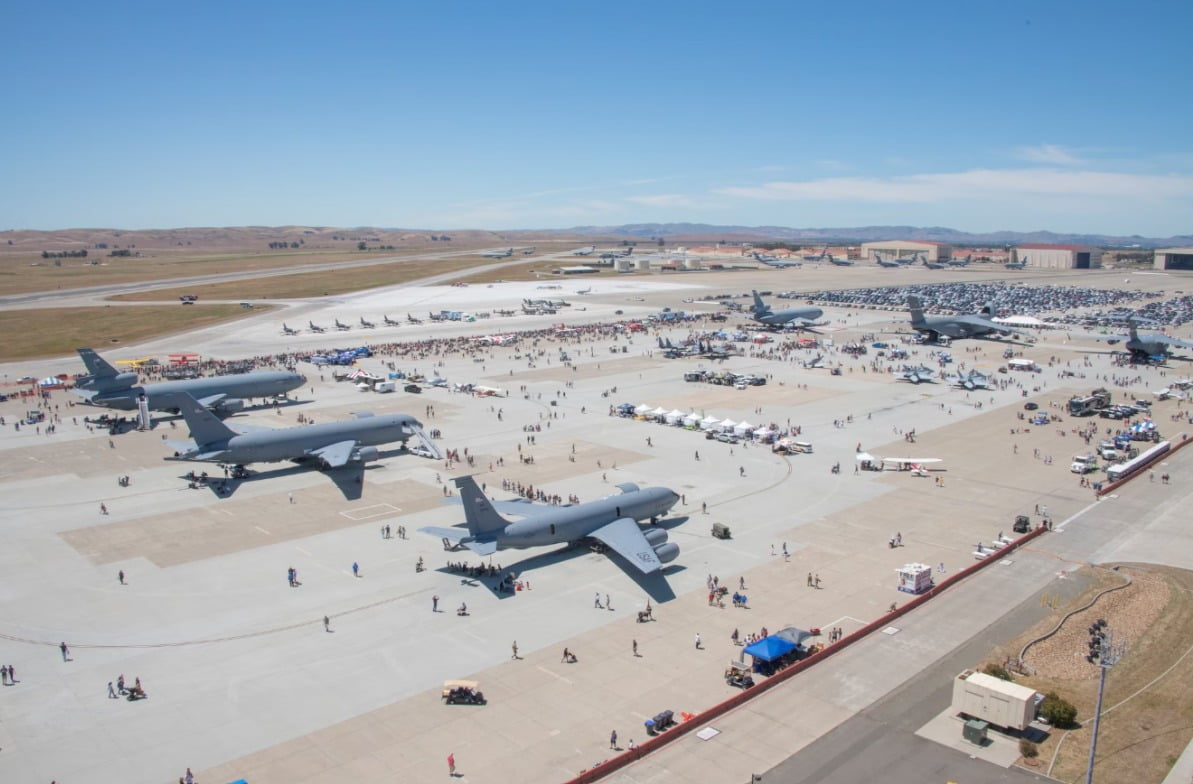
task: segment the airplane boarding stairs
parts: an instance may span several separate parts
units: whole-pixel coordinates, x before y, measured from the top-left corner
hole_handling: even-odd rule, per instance
[[[443,454],[438,445],[434,443],[421,427],[410,425],[408,429],[412,436],[418,439],[419,445],[410,451],[417,454],[421,454],[436,460],[443,460]]]

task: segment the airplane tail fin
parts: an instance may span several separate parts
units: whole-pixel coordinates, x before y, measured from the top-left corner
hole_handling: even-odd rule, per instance
[[[756,289],[752,291],[754,303],[751,309],[756,314],[768,312],[770,310],[769,306],[765,304],[759,295]]]
[[[178,399],[179,409],[190,430],[191,436],[198,445],[210,444],[225,441],[237,435],[236,433],[190,395],[186,393],[179,393]]]
[[[913,326],[922,324],[924,321],[924,315],[921,302],[917,296],[909,295],[907,299],[911,320]]]
[[[993,317],[995,315],[994,311],[994,307],[993,303],[988,303],[983,306],[980,312],[980,315],[987,318]]]
[[[92,348],[81,348],[77,350],[88,371],[88,374],[96,378],[112,377],[118,375],[118,371],[109,363],[98,355]]]
[[[459,490],[465,512],[467,525],[472,536],[479,537],[502,530],[510,524],[493,507],[489,500],[480,489],[471,475],[457,477],[452,480]]]

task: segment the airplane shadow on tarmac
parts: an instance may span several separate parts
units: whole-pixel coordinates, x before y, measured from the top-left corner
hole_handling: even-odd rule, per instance
[[[241,478],[223,478],[217,475],[209,475],[205,486],[219,499],[227,499],[232,497],[242,484],[313,471],[312,467],[301,465],[295,465],[284,468],[262,472],[252,472]],[[346,500],[353,501],[362,498],[366,470],[377,470],[382,466],[366,466],[358,464],[335,469],[320,471],[336,485]],[[183,475],[178,478],[190,481],[190,475]]]

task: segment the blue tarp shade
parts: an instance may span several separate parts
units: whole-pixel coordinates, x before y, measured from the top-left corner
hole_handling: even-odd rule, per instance
[[[744,653],[752,656],[756,659],[768,662],[775,661],[790,652],[796,647],[794,643],[776,636],[771,635],[745,648]]]

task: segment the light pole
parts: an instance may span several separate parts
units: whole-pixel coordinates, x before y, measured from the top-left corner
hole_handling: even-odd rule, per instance
[[[1097,664],[1100,670],[1098,693],[1091,739],[1086,777],[1086,784],[1092,784],[1094,764],[1104,689],[1107,672],[1120,660],[1126,646],[1123,642],[1115,643],[1104,619],[1100,619],[1089,628],[1090,637],[1089,644],[1089,651],[1086,657],[1087,661]]]

